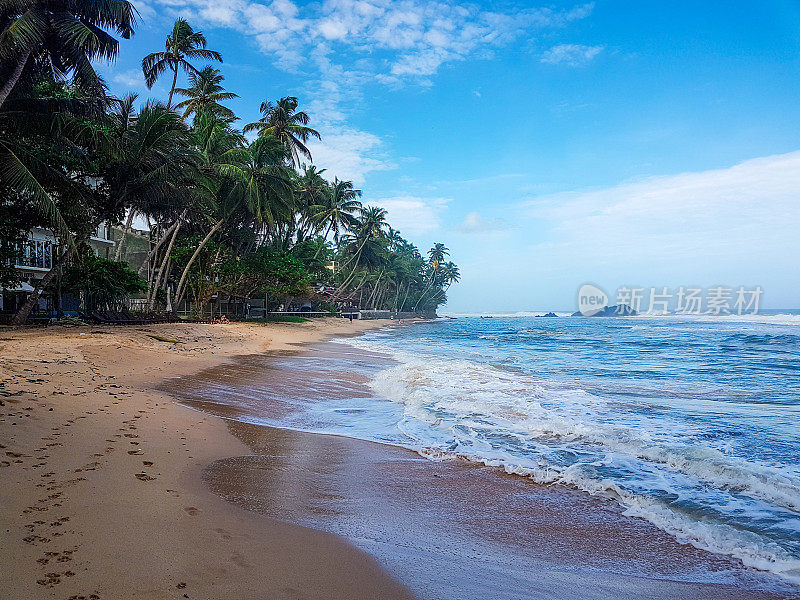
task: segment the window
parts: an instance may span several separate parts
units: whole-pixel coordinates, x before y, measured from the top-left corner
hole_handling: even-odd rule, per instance
[[[49,269],[53,268],[54,257],[57,251],[57,244],[50,241],[42,240],[29,240],[23,244],[23,255],[17,259],[16,265]]]

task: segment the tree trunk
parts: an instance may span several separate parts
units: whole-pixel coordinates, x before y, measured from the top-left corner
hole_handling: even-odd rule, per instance
[[[12,322],[12,326],[21,326],[25,324],[33,308],[37,302],[42,292],[56,276],[64,263],[70,259],[75,249],[75,246],[70,246],[66,252],[62,255],[60,260],[57,264],[53,264],[52,268],[45,275],[42,279],[38,281],[34,289],[14,316]]]
[[[0,88],[0,107],[1,107],[17,83],[31,54],[31,50],[28,50],[20,56],[16,65],[8,80]]]
[[[410,292],[411,282],[409,279],[403,301],[400,306],[401,308],[405,308],[405,305],[407,301]]]
[[[122,249],[128,232],[132,227],[132,223],[135,216],[135,210],[131,209],[128,216],[126,223],[123,229],[122,235],[116,249],[115,256],[114,260],[119,262],[122,254]]]
[[[374,299],[376,299],[380,288],[380,282],[383,275],[385,269],[383,269],[376,279],[373,289],[367,300],[367,304],[373,308],[376,308]]]
[[[400,309],[399,300],[401,286],[401,282],[398,278],[398,280],[396,283],[396,291],[395,298],[394,302],[395,308],[399,313]]]
[[[148,304],[148,310],[153,310],[158,288],[162,277],[167,269],[167,266],[169,261],[171,250],[180,228],[180,221],[179,221],[173,233],[168,246],[165,252],[164,258],[152,288],[152,295],[149,299]]]
[[[430,282],[421,295],[414,307],[415,312],[418,307],[422,300],[428,292],[432,288],[435,281],[436,270],[434,268],[431,278]]]
[[[172,84],[168,100],[167,109],[171,108],[172,104],[173,97],[177,81],[178,71],[178,65],[176,64],[174,68],[174,75]]]
[[[148,265],[160,248],[170,235],[175,227],[184,219],[187,211],[185,209],[176,221],[169,227],[161,238],[150,252],[138,271],[138,275],[142,277],[147,269]]]
[[[179,303],[182,298],[184,285],[189,270],[203,248],[217,230],[222,226],[224,219],[220,219],[212,228],[198,246],[184,269],[176,290],[176,303]]]
[[[351,281],[357,270],[358,264],[358,260],[365,244],[367,240],[366,237],[361,244],[355,256],[355,264],[349,276],[345,280],[338,288],[336,292],[331,299],[335,301],[339,297],[339,293],[344,291],[346,287]],[[345,264],[349,264],[350,260],[349,262]]]

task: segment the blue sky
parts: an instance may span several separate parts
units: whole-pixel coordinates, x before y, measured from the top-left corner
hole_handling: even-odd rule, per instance
[[[119,60],[101,67],[114,92],[137,91],[144,97],[167,97],[167,79],[147,91],[139,67],[143,55],[161,49],[174,17],[185,16],[223,56],[227,88],[241,96],[230,105],[245,122],[256,119],[260,101],[295,94],[324,138],[312,146],[315,162],[332,176],[353,180],[364,190],[364,203],[386,206],[393,224],[424,250],[435,241],[445,241],[462,271],[462,282],[451,290],[446,312],[574,310],[576,290],[587,281],[612,291],[621,286],[762,286],[766,308],[800,307],[797,259],[800,247],[800,3],[795,1],[733,2],[489,2],[470,4],[413,0],[339,0],[310,3],[275,0],[134,0],[142,20],[132,41],[123,41]]]

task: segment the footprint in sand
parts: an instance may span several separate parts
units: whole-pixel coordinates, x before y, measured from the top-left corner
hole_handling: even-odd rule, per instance
[[[186,513],[190,515],[190,516],[194,516],[198,514],[199,512],[198,508],[192,507],[185,507],[184,509]]]
[[[22,539],[23,541],[29,544],[34,545],[48,543],[51,541],[50,539],[35,535],[32,535]]]
[[[143,461],[143,465],[147,467],[152,466],[154,464],[153,461]]]
[[[143,472],[135,474],[136,478],[142,481],[146,481],[155,480],[156,478],[149,475]]]

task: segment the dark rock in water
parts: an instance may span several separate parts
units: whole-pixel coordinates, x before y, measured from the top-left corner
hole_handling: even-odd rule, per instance
[[[550,318],[559,316],[552,312],[549,312],[543,315],[536,315],[537,317],[544,318]]]
[[[630,306],[626,304],[622,304],[617,306],[606,306],[596,313],[589,316],[594,317],[610,317],[633,316],[639,315],[637,314],[639,313]],[[585,316],[579,311],[572,314],[573,317],[578,316]]]

